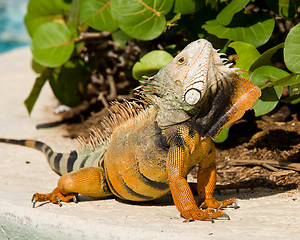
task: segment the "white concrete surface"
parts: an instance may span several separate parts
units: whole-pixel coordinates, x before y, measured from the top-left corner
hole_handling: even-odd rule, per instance
[[[10,235],[12,231],[21,231],[30,229],[28,234],[18,239],[174,239],[232,239],[258,239],[284,239],[293,240],[300,239],[300,191],[291,191],[281,193],[265,189],[246,190],[238,194],[233,193],[239,200],[240,208],[236,210],[232,209],[224,210],[230,215],[231,220],[217,220],[213,225],[210,221],[202,222],[198,221],[185,223],[174,206],[170,195],[151,203],[135,205],[121,202],[113,198],[104,200],[92,200],[84,198],[77,204],[64,204],[61,208],[56,205],[46,204],[33,209],[30,201],[32,196],[36,192],[46,193],[52,190],[56,185],[58,177],[49,167],[43,154],[35,150],[13,145],[0,144],[0,239],[14,239]],[[36,124],[57,120],[57,116],[52,113],[57,103],[48,85],[46,85],[31,116],[28,115],[23,102],[28,95],[34,82],[35,75],[30,68],[31,55],[29,48],[23,48],[0,55],[0,137],[39,139],[46,142],[57,151],[68,151],[77,146],[75,142],[64,137],[65,131],[60,127],[39,130],[35,128]],[[220,199],[232,197],[232,195],[215,196]],[[10,229],[12,223],[18,225],[17,230]]]

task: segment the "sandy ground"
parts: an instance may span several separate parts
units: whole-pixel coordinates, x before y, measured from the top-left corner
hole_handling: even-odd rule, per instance
[[[217,220],[213,225],[210,221],[184,223],[173,203],[170,195],[150,203],[144,204],[131,204],[120,202],[113,198],[102,200],[93,200],[84,198],[77,204],[64,204],[61,208],[56,205],[46,204],[33,209],[30,200],[33,194],[38,191],[44,193],[51,191],[55,186],[59,177],[50,169],[42,153],[35,150],[13,145],[0,144],[0,239],[14,239],[10,235],[12,231],[22,231],[22,227],[30,230],[29,236],[20,239],[165,239],[258,239],[300,239],[300,192],[294,191],[282,192],[264,189],[245,190],[239,193],[229,192],[216,196],[219,200],[235,196],[239,199],[240,209],[226,209],[225,212],[230,215],[231,220]],[[34,82],[35,76],[30,67],[31,56],[29,48],[23,48],[0,55],[0,137],[39,139],[48,143],[55,151],[70,151],[78,145],[72,140],[64,138],[65,130],[60,127],[37,130],[35,125],[56,120],[59,118],[52,112],[58,104],[53,95],[48,85],[45,86],[31,116],[28,115],[23,102],[28,95]],[[17,224],[17,230],[10,229],[10,223]],[[40,232],[46,234],[41,236]]]

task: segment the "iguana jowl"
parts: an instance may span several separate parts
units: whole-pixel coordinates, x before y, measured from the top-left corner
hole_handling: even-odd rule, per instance
[[[225,207],[236,202],[235,198],[219,202],[213,196],[216,180],[215,148],[212,141],[223,127],[240,118],[252,105],[260,95],[260,91],[254,84],[237,74],[235,70],[223,64],[222,60],[217,52],[208,41],[201,39],[191,43],[168,64],[155,75],[147,80],[142,92],[146,92],[151,96],[147,97],[148,105],[144,108],[134,103],[114,104],[115,110],[103,123],[105,129],[104,133],[97,129],[92,129],[90,145],[83,143],[82,149],[66,154],[52,152],[51,148],[42,142],[26,140],[0,139],[0,142],[18,144],[38,149],[45,153],[52,169],[57,173],[62,175],[58,182],[58,186],[49,194],[34,194],[33,199],[34,204],[38,202],[49,201],[60,204],[61,201],[69,201],[78,194],[94,197],[101,197],[113,195],[123,199],[135,201],[147,201],[161,197],[171,190],[172,195],[175,205],[184,218],[194,220],[202,220],[224,216],[223,212],[219,210],[214,211],[210,208]],[[186,179],[188,173],[195,165],[200,165],[197,180],[197,187],[200,200],[196,203]],[[206,210],[199,209],[200,204]]]

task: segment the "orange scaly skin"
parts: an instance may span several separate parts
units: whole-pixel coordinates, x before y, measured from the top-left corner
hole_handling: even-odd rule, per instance
[[[219,218],[227,215],[219,209],[236,203],[236,198],[229,199],[219,202],[212,196],[216,185],[216,167],[215,148],[212,140],[216,137],[222,128],[242,117],[245,111],[249,109],[260,95],[260,91],[254,84],[240,76],[222,62],[218,54],[206,40],[199,40],[190,44],[167,65],[152,77],[148,78],[144,92],[151,91],[151,96],[148,100],[149,104],[144,108],[129,103],[112,105],[117,109],[104,121],[105,133],[97,129],[92,130],[90,146],[83,144],[83,149],[66,154],[52,152],[50,147],[43,143],[31,140],[0,139],[0,142],[10,143],[35,148],[45,153],[52,169],[62,176],[59,180],[57,188],[49,194],[34,194],[32,203],[49,201],[61,205],[61,201],[69,202],[79,194],[94,197],[103,197],[111,195],[131,201],[149,201],[160,197],[171,191],[175,205],[183,217],[189,220],[202,220]],[[196,203],[186,177],[189,171],[198,164],[197,188],[200,200]]]

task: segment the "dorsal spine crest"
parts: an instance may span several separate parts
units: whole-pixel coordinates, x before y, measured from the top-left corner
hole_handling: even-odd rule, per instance
[[[112,102],[110,109],[108,109],[109,115],[102,120],[100,124],[101,125],[101,129],[94,126],[90,129],[89,141],[84,137],[78,137],[77,140],[83,149],[88,149],[92,151],[99,149],[99,147],[108,146],[111,136],[117,127],[126,124],[130,124],[137,121],[138,117],[141,113],[146,111],[146,106],[150,106],[150,101],[146,99],[145,95],[141,101],[144,105],[134,102],[130,102],[126,100],[122,103],[116,101]]]

